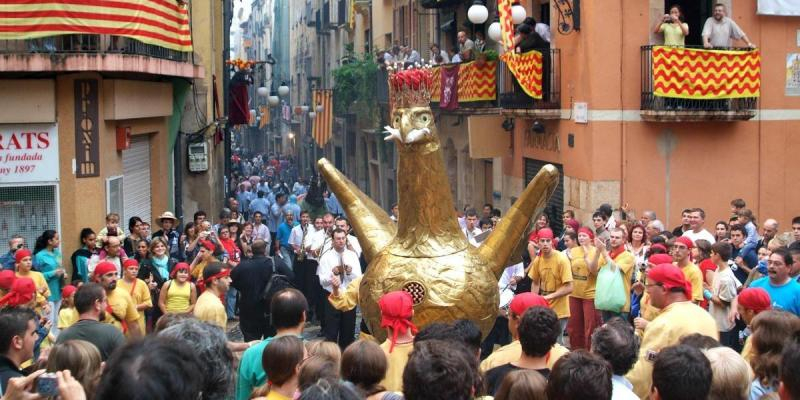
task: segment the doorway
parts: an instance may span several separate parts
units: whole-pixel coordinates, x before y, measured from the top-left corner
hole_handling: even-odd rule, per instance
[[[664,14],[669,14],[669,8],[673,5],[679,5],[682,11],[684,20],[689,26],[689,34],[685,40],[686,46],[703,46],[701,33],[706,19],[712,16],[712,0],[664,0]]]

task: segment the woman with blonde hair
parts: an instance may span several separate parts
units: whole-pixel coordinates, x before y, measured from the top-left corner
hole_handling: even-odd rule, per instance
[[[47,360],[46,371],[51,372],[69,370],[72,375],[81,385],[85,391],[87,399],[91,400],[94,396],[95,391],[99,382],[102,370],[102,358],[98,349],[92,343],[82,340],[68,340],[52,347]]]
[[[337,343],[333,342],[320,340],[318,339],[306,343],[306,349],[310,357],[319,357],[331,361],[337,366],[341,363],[342,354],[340,348]]]
[[[746,360],[740,356],[737,352],[730,348],[726,347],[717,347],[703,350],[704,353],[709,360],[713,372],[711,388],[707,400],[747,400],[750,396],[750,389],[753,378],[753,374]]]
[[[547,400],[546,390],[547,382],[541,374],[536,371],[530,370],[518,370],[509,373],[503,380],[494,397],[495,400],[515,400],[519,399],[534,400]]]

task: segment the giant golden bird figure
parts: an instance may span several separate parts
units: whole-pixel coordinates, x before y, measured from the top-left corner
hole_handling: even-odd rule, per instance
[[[558,170],[550,164],[542,168],[484,242],[477,248],[469,244],[457,221],[434,117],[429,105],[430,72],[422,69],[392,73],[390,80],[390,92],[394,106],[386,140],[396,143],[398,150],[397,184],[399,220],[396,225],[384,211],[324,158],[318,161],[318,168],[346,212],[359,238],[365,256],[369,263],[359,289],[359,305],[369,328],[378,340],[384,341],[387,333],[380,326],[381,317],[378,301],[382,295],[391,291],[404,290],[410,292],[415,301],[413,321],[419,328],[433,322],[447,322],[459,319],[468,319],[477,323],[485,337],[491,329],[497,316],[499,299],[498,281],[512,252],[524,234],[530,220],[543,209],[558,183]]]

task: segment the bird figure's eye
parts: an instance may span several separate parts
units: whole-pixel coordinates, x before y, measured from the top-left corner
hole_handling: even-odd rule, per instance
[[[396,115],[393,121],[393,125],[396,127],[400,125],[401,121],[401,117]]]
[[[418,121],[424,124],[427,124],[430,120],[431,119],[429,115],[426,113],[419,115],[417,118]]]

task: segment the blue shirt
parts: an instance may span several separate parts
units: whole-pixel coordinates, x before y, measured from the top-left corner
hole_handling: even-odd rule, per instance
[[[270,232],[277,232],[278,226],[284,222],[284,212],[283,207],[276,202],[270,208],[270,215],[266,218],[268,229],[269,227]]]
[[[770,296],[773,308],[790,312],[796,315],[800,316],[800,284],[794,279],[789,279],[788,283],[781,286],[775,286],[769,281],[769,277],[763,277],[751,283],[751,287],[759,287],[765,289]]]
[[[270,205],[269,201],[265,198],[256,198],[250,202],[249,206],[249,210],[252,216],[256,212],[260,212],[265,219],[266,219]]]
[[[286,222],[280,224],[277,231],[277,240],[279,241],[280,245],[286,247],[290,247],[288,241],[293,227],[299,225],[296,221],[291,228]]]
[[[15,270],[15,256],[13,252],[10,251],[4,255],[0,257],[0,265],[2,265],[2,269],[13,270],[11,271]]]
[[[55,248],[53,252],[51,252],[46,249],[39,251],[34,257],[34,264],[43,275],[48,285],[50,291],[50,295],[47,301],[57,302],[61,300],[61,288],[62,290],[61,276],[56,275],[56,270],[62,266],[62,256],[59,248]]]

